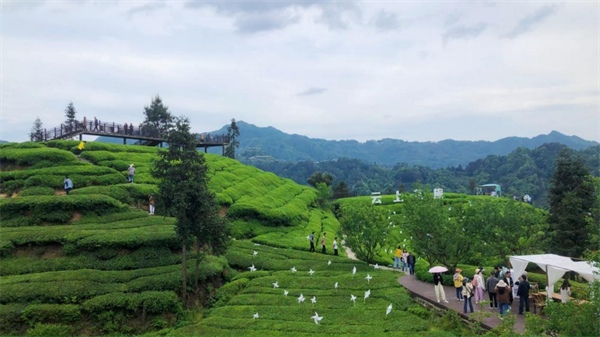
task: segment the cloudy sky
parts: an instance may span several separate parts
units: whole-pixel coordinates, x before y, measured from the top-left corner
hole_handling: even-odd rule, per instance
[[[494,140],[513,135],[530,137],[553,130],[599,141],[599,10],[597,1],[560,2],[406,1],[87,1],[2,1],[2,130],[1,140],[25,141],[34,119],[39,116],[47,127],[59,125],[68,101],[73,101],[80,115],[107,121],[140,123],[144,106],[149,104],[152,96],[159,93],[174,114],[189,116],[196,131],[216,130],[233,118],[262,126],[273,126],[286,132],[328,139],[367,139],[397,138],[414,141],[435,141],[449,138],[464,140]]]

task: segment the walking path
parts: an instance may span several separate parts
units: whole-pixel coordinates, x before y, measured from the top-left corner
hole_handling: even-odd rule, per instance
[[[463,309],[464,302],[460,302],[456,298],[455,288],[450,286],[444,286],[446,297],[449,303],[445,303],[442,301],[438,304],[435,296],[433,284],[417,280],[414,275],[406,275],[397,279],[399,283],[415,296],[420,298],[430,303],[430,304],[441,308],[454,310],[458,312],[461,317],[468,318],[471,314],[464,314]],[[519,302],[516,299],[511,306],[510,314],[516,314],[516,323],[514,327],[515,332],[523,334],[525,326],[525,315],[517,315]],[[493,328],[497,326],[501,323],[497,309],[490,310],[489,303],[484,308],[488,313],[493,313],[492,317],[484,318],[482,322],[484,327],[489,328]],[[480,306],[476,305],[473,298],[473,304],[475,312],[481,310]]]

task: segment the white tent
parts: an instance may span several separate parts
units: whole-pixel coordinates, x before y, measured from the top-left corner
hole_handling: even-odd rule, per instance
[[[596,280],[600,280],[600,269],[591,265],[587,262],[581,261],[577,262],[568,257],[561,256],[553,254],[542,254],[538,255],[533,255],[511,256],[510,261],[514,271],[513,275],[516,279],[521,276],[529,263],[535,263],[547,273],[547,286],[548,298],[550,298],[554,289],[554,285],[566,272],[571,271],[575,272],[585,279],[589,282]]]

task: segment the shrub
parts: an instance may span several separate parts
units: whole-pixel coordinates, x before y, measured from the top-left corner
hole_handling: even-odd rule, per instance
[[[95,314],[99,314],[106,311],[113,310],[137,311],[141,309],[150,314],[159,314],[165,312],[169,312],[176,313],[181,311],[182,307],[181,301],[174,292],[147,291],[140,293],[112,293],[95,297],[83,303],[83,306],[86,311]]]
[[[223,286],[218,290],[216,295],[214,299],[216,302],[213,307],[220,307],[226,305],[232,297],[236,295],[248,285],[250,279],[244,278],[237,278],[236,280],[229,283]]]
[[[88,212],[102,213],[105,214],[125,210],[126,206],[114,199],[103,195],[99,195],[79,196],[75,195],[73,196],[34,196],[5,199],[0,199],[0,211],[3,215],[3,219],[8,219],[25,216],[29,213],[35,219],[39,219],[43,221],[48,217],[48,214],[59,211],[75,211],[83,213]]]
[[[47,187],[32,187],[22,190],[19,196],[24,197],[24,196],[43,195],[55,195],[55,190],[51,188]]]
[[[26,336],[35,336],[46,337],[50,336],[57,337],[67,336],[71,336],[73,332],[73,328],[71,326],[62,324],[37,324],[34,328],[27,330]]]
[[[48,148],[29,148],[25,149],[13,148],[4,148],[0,153],[0,161],[5,162],[13,163],[24,166],[31,166],[41,160],[47,160],[55,165],[57,164],[77,161],[77,158],[72,153],[58,149]]]
[[[23,319],[31,325],[38,323],[59,322],[73,322],[81,320],[82,316],[78,305],[64,304],[65,305],[49,304],[33,304],[28,306],[23,310],[22,315]]]
[[[6,305],[0,305],[0,334],[5,335],[11,335],[23,324],[23,320],[21,314],[26,305],[23,304],[10,304]]]

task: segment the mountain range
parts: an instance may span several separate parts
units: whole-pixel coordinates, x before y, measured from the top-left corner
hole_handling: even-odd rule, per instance
[[[374,163],[391,167],[399,163],[434,168],[455,167],[459,165],[465,166],[471,162],[489,155],[506,155],[520,147],[531,149],[538,147],[546,143],[559,143],[576,150],[584,149],[599,143],[586,140],[576,136],[567,136],[557,131],[553,131],[546,135],[539,135],[533,138],[517,137],[509,137],[494,141],[468,141],[446,140],[435,142],[412,142],[396,139],[371,140],[364,142],[353,140],[329,140],[313,138],[295,134],[289,134],[272,127],[261,127],[238,120],[237,124],[240,130],[240,148],[236,151],[241,162],[251,163],[255,161],[278,160],[293,162],[306,161],[320,162],[340,158],[350,158],[359,159],[367,163]],[[227,124],[219,130],[211,132],[211,134],[222,134],[227,133]]]

